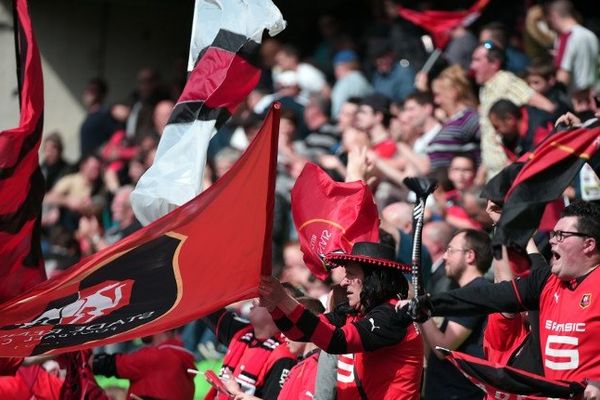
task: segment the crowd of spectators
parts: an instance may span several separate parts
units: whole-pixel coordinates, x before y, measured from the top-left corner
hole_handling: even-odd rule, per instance
[[[437,293],[492,279],[489,238],[495,223],[488,213],[494,205],[479,197],[484,184],[502,169],[534,149],[553,133],[554,120],[568,111],[583,122],[598,113],[599,56],[598,39],[568,0],[554,0],[542,7],[535,4],[528,9],[524,33],[496,22],[485,25],[478,32],[466,25],[454,29],[443,55],[428,70],[423,69],[429,55],[420,36],[390,16],[388,33],[380,36],[367,35],[354,42],[346,32],[328,32],[328,58],[320,45],[312,54],[302,54],[294,43],[283,43],[276,38],[265,39],[261,52],[262,77],[259,84],[210,142],[203,186],[209,187],[231,168],[256,133],[270,104],[277,100],[282,104],[278,157],[273,238],[273,274],[311,297],[325,299],[331,288],[343,279],[335,268],[326,283],[315,278],[305,266],[291,218],[290,190],[306,163],[317,163],[336,181],[365,180],[371,188],[386,228],[396,240],[397,261],[407,262],[406,247],[412,233],[412,205],[415,196],[401,183],[406,176],[428,176],[437,179],[440,185],[427,204],[423,240],[428,259],[424,263],[427,291]],[[136,88],[130,99],[110,105],[105,102],[109,84],[98,77],[89,81],[82,98],[87,114],[79,132],[81,159],[73,166],[62,157],[63,143],[60,132],[46,133],[43,144],[42,167],[47,183],[43,207],[43,250],[49,277],[59,274],[81,258],[105,248],[142,227],[132,212],[129,196],[139,178],[152,163],[157,146],[181,87],[166,86],[156,70],[148,66],[138,72]],[[481,339],[484,324],[479,318],[452,318],[424,323],[425,342],[482,356]],[[428,357],[424,399],[483,398],[483,394],[456,372],[438,353]],[[200,358],[220,357],[225,349],[217,345],[208,323],[199,320],[183,329],[185,345]],[[589,172],[580,175],[565,194],[565,200],[599,201],[600,181]],[[477,257],[465,259],[464,246],[477,250]],[[235,309],[246,318],[251,307],[241,304]]]

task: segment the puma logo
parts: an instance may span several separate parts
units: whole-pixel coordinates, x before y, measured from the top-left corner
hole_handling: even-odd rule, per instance
[[[375,325],[374,319],[373,318],[369,318],[369,322],[370,322],[372,326],[371,329],[372,333],[375,329],[380,329],[380,327]]]

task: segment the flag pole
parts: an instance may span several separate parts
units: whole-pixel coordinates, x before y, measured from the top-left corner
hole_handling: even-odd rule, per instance
[[[20,43],[19,26],[20,26],[17,8],[17,0],[12,0],[13,16],[13,25],[15,48],[15,55],[16,69],[18,89],[19,105],[19,110],[21,110],[22,90],[22,84],[23,86],[22,77],[22,72],[20,60]]]
[[[423,285],[421,262],[422,236],[422,231],[424,220],[424,214],[427,197],[433,192],[437,186],[437,181],[426,178],[418,177],[406,177],[403,182],[408,188],[416,193],[417,198],[413,214],[413,223],[412,270],[412,277],[411,281],[415,296],[421,295],[425,293]]]

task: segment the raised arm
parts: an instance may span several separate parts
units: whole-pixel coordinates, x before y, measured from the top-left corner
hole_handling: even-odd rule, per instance
[[[405,337],[407,325],[411,322],[409,318],[394,318],[396,314],[393,307],[388,304],[383,304],[374,308],[362,318],[354,322],[347,322],[336,317],[334,313],[330,313],[318,316],[306,309],[285,292],[279,281],[271,277],[263,277],[259,290],[263,304],[269,309],[278,328],[290,339],[300,341],[311,341],[329,354],[341,354],[371,351],[400,342]]]

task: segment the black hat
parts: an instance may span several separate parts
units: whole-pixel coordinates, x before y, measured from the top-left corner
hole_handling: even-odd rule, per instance
[[[411,272],[411,266],[396,261],[394,248],[383,244],[372,242],[358,242],[353,245],[351,254],[337,252],[333,252],[326,255],[325,259],[325,263],[329,268],[333,268],[346,265],[350,262],[355,262],[375,266],[396,268],[404,272]]]

